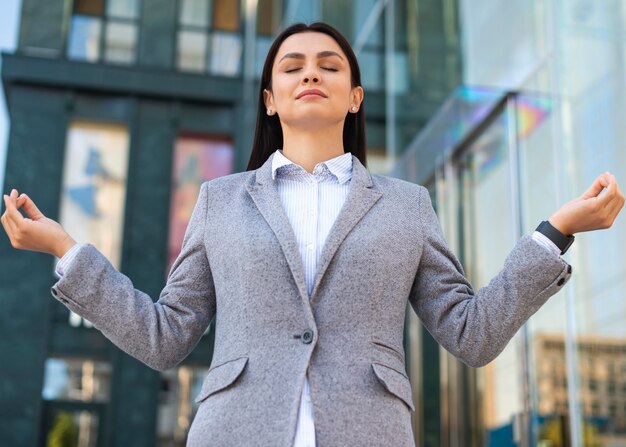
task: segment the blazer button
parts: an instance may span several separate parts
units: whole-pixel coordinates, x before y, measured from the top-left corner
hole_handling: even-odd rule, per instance
[[[313,338],[313,331],[310,329],[308,329],[304,331],[302,335],[302,342],[306,344],[310,344],[312,342]]]

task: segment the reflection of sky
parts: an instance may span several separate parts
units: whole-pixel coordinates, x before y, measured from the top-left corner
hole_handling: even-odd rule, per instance
[[[57,399],[60,397],[67,395],[69,380],[66,363],[62,360],[50,358],[46,360],[45,367],[45,381],[42,394],[43,398],[48,400]]]
[[[12,52],[15,47],[17,41],[18,31],[19,13],[21,9],[21,0],[2,0],[0,3],[0,51]],[[0,97],[2,97],[0,109],[0,185],[4,185],[4,177],[6,153],[6,149],[8,138],[8,119],[2,84],[0,81]]]

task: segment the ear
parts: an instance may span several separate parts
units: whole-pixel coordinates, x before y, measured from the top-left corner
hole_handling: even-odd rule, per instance
[[[264,89],[263,91],[264,103],[266,108],[270,108],[270,107],[275,110],[273,99],[273,95],[271,91]]]
[[[362,87],[361,86],[357,86],[352,89],[350,96],[350,103],[349,105],[350,109],[354,106],[358,108],[359,108],[363,100],[364,96],[364,91]]]

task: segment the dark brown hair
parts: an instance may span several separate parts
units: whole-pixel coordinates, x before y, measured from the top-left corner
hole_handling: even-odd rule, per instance
[[[283,146],[283,136],[280,121],[277,115],[267,116],[264,102],[263,89],[272,89],[272,70],[275,58],[280,46],[286,38],[294,34],[305,32],[318,32],[323,33],[333,38],[341,48],[347,58],[350,67],[352,88],[361,85],[360,71],[357,59],[349,43],[343,35],[330,25],[320,22],[316,22],[309,25],[302,23],[293,24],[284,30],[277,36],[269,50],[265,61],[260,82],[256,127],[252,150],[247,170],[257,169],[266,161],[272,153]],[[357,113],[347,113],[343,130],[343,144],[345,152],[349,152],[356,156],[365,167],[366,163],[365,110],[363,101]]]

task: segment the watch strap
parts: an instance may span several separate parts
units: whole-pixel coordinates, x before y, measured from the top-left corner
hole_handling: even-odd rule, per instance
[[[561,251],[561,255],[565,254],[576,238],[572,235],[566,235],[561,232],[553,226],[551,225],[549,221],[542,221],[536,229],[536,230],[544,235],[554,243]]]

